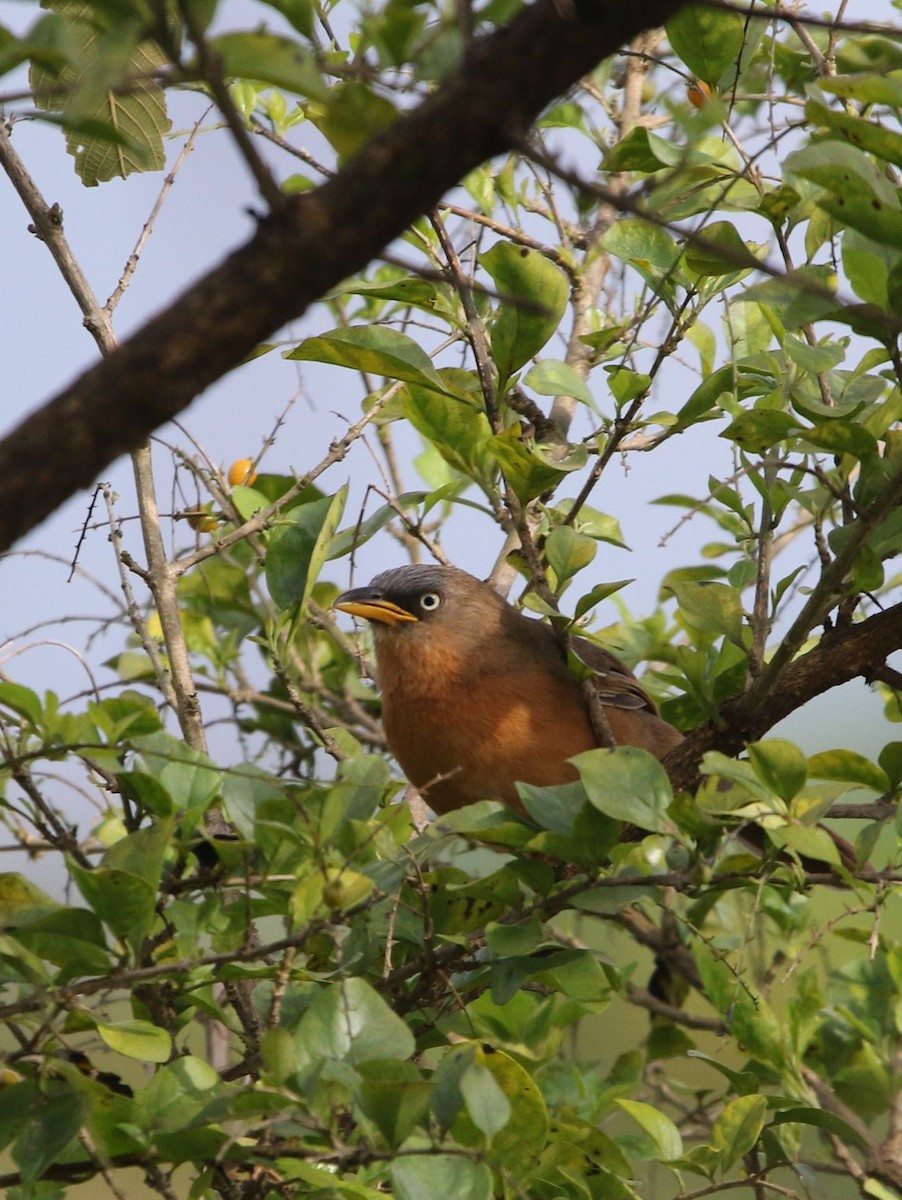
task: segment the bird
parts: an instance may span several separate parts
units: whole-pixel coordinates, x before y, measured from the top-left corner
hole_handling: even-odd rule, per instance
[[[368,621],[372,626],[384,730],[389,748],[409,780],[439,816],[481,800],[497,800],[524,816],[517,782],[547,787],[579,779],[571,757],[599,746],[584,689],[571,673],[562,643],[549,623],[526,616],[506,601],[488,584],[453,566],[422,564],[393,568],[376,575],[367,586],[343,592],[333,603],[334,609]],[[678,730],[661,718],[657,706],[625,663],[598,643],[575,636],[570,642],[579,659],[596,674],[595,682],[615,744],[644,748],[660,759],[683,740]]]

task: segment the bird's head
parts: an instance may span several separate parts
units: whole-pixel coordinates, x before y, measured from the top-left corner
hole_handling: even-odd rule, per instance
[[[403,628],[414,623],[427,623],[434,628],[468,624],[482,625],[489,615],[508,607],[490,586],[454,567],[437,565],[412,565],[390,569],[379,574],[365,587],[353,589],[340,595],[333,604],[334,608],[375,623],[375,627]]]
[[[523,635],[522,624],[530,631],[541,627],[507,604],[490,585],[450,565],[397,566],[374,577],[365,588],[354,588],[339,595],[332,607],[370,622],[379,669],[379,682],[384,696],[394,689],[409,697],[428,694],[452,678],[459,687],[476,674],[494,668],[503,670],[506,660],[518,654]]]
[[[500,624],[512,610],[489,585],[454,567],[435,565],[412,565],[387,570],[375,576],[368,586],[345,592],[336,599],[333,608],[371,622],[378,651],[402,644],[442,644],[454,656],[474,653],[483,641],[497,632]]]

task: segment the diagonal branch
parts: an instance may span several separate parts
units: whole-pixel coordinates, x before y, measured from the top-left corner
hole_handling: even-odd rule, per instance
[[[199,394],[242,361],[258,343],[301,314],[327,290],[360,269],[477,165],[517,144],[545,106],[642,30],[662,23],[681,7],[681,0],[650,0],[646,5],[622,5],[616,0],[535,0],[506,27],[476,43],[459,66],[427,100],[367,146],[315,192],[293,198],[261,221],[254,237],[152,319],[105,362],[98,363],[0,442],[0,550],[7,548],[79,489],[88,486],[107,463],[140,444],[149,432],[181,412]]]

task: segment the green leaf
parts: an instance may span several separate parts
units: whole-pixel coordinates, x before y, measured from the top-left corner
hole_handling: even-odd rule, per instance
[[[40,1091],[37,1080],[33,1078],[18,1081],[4,1069],[2,1077],[4,1086],[0,1090],[0,1147],[5,1149],[24,1127],[34,1111],[41,1108],[46,1101],[46,1095]]]
[[[838,1116],[819,1108],[799,1106],[778,1111],[772,1118],[771,1125],[791,1124],[799,1123],[826,1130],[845,1141],[864,1147],[867,1143],[859,1130]]]
[[[127,1020],[113,1023],[95,1020],[95,1027],[106,1045],[111,1049],[130,1058],[153,1063],[165,1063],[169,1058],[172,1051],[171,1034],[147,1021],[139,1020]]]
[[[590,802],[603,813],[618,820],[628,822],[651,832],[672,833],[675,828],[666,813],[673,799],[672,790],[666,773],[660,763],[646,751],[635,747],[621,746],[613,750],[601,749],[581,753],[570,760],[576,767]]]
[[[518,421],[493,438],[486,444],[486,449],[500,465],[506,479],[521,501],[525,503],[553,489],[567,473],[581,469],[587,461],[588,453],[584,445],[578,444],[565,450],[552,444],[547,445],[524,440],[521,427]]]
[[[345,485],[332,497],[325,497],[282,513],[271,529],[266,560],[266,582],[274,602],[282,610],[296,606],[303,608],[326,560],[343,513],[349,485]]]
[[[674,582],[669,586],[676,596],[683,617],[689,627],[701,633],[722,635],[737,645],[742,646],[742,633],[743,611],[739,593],[728,585],[716,582],[680,583]]]
[[[792,850],[803,858],[837,866],[841,866],[841,860],[836,844],[825,828],[797,825],[785,825],[778,828],[768,829],[768,836],[778,848]]]
[[[399,494],[393,504],[384,504],[368,517],[339,532],[333,537],[327,557],[330,561],[345,555],[364,544],[392,520],[397,518],[399,509],[403,510],[420,506],[429,498],[430,493],[423,491],[412,491]]]
[[[23,1184],[28,1185],[37,1181],[44,1172],[63,1152],[89,1118],[91,1107],[89,1096],[73,1092],[44,1098],[38,1109],[31,1114],[26,1126],[20,1134],[12,1148],[12,1155],[20,1169]]]
[[[76,172],[87,187],[135,172],[164,169],[165,161],[163,138],[170,128],[163,90],[149,77],[169,60],[154,43],[147,41],[139,45],[133,41],[138,23],[121,20],[107,30],[100,30],[90,5],[60,2],[52,6],[66,20],[68,61],[52,69],[47,65],[32,65],[31,78],[37,108],[60,114],[55,117],[65,128],[67,149],[74,159]],[[132,81],[127,91],[118,87],[126,77]]]
[[[767,1099],[764,1095],[757,1094],[738,1097],[728,1102],[715,1121],[711,1134],[711,1145],[722,1153],[722,1169],[726,1171],[754,1147],[762,1131],[767,1113]]]
[[[527,812],[541,827],[569,837],[573,832],[575,819],[586,803],[586,795],[580,783],[564,784],[549,788],[541,788],[534,785],[518,783],[517,790]]]
[[[571,396],[597,412],[594,398],[588,386],[572,367],[560,360],[552,359],[545,359],[529,371],[522,382],[540,394],[550,396]]]
[[[872,1196],[877,1200],[897,1200],[897,1196],[896,1189],[888,1185],[884,1184],[878,1179],[873,1176],[869,1176],[863,1186],[862,1191],[865,1195]]]
[[[554,572],[559,586],[571,578],[595,559],[598,544],[589,536],[576,532],[571,526],[561,525],[552,529],[545,540],[544,551],[549,565]]]
[[[752,1056],[772,1070],[781,1071],[788,1069],[784,1026],[762,996],[732,969],[729,963],[710,947],[695,941],[692,950],[701,974],[706,996],[718,1012],[728,1021],[731,1034]],[[791,1071],[790,1078],[795,1080],[795,1074]]]
[[[806,442],[835,454],[849,453],[858,458],[878,454],[878,442],[870,432],[854,421],[839,419],[833,419],[818,424],[814,428],[803,430],[801,436]]]
[[[884,206],[898,210],[901,206],[895,189],[864,151],[843,141],[835,140],[823,140],[808,145],[790,154],[785,161],[785,173],[808,180],[823,188],[829,195],[850,197],[854,196],[877,200]]]
[[[835,131],[855,146],[871,153],[887,162],[902,167],[902,135],[872,119],[863,118],[839,108],[830,108],[810,98],[805,105],[806,118],[811,125],[820,124]]]
[[[601,602],[634,581],[633,578],[596,585],[577,602],[574,612],[574,616],[577,620],[597,606]]]
[[[814,347],[802,338],[788,333],[783,342],[783,347],[788,357],[805,371],[812,374],[833,369],[843,361],[847,349],[839,343],[823,341]]]
[[[849,228],[842,238],[842,258],[843,266],[856,295],[866,302],[898,313],[900,305],[900,294],[899,281],[902,270],[902,252],[875,242]]]
[[[735,211],[757,210],[760,205],[760,195],[749,180],[743,179],[729,153],[718,156],[703,152],[692,156],[690,165],[655,178],[656,185],[645,199],[652,210],[672,223],[700,213],[709,215],[712,210],[723,208]]]
[[[218,793],[221,785],[221,774],[208,756],[194,749],[179,739],[162,732],[134,739],[134,746],[142,756],[149,772],[156,777],[166,790],[178,810],[190,820],[196,820],[206,809]]]
[[[482,405],[477,381],[472,373],[458,369],[444,369],[440,372],[444,394],[411,383],[400,390],[399,399],[404,414],[413,426],[430,442],[449,465],[477,483],[487,492],[492,492],[498,468],[489,450],[492,431]]]
[[[227,33],[211,39],[209,50],[221,59],[222,70],[227,77],[253,80],[314,99],[327,100],[330,95],[318,68],[314,54],[290,38],[259,30],[236,33]]]
[[[653,1140],[663,1161],[671,1161],[679,1158],[683,1152],[683,1143],[678,1129],[671,1119],[659,1110],[646,1103],[618,1098],[615,1103],[637,1122]]]
[[[463,1111],[455,1121],[452,1130],[457,1140],[468,1146],[489,1145],[488,1157],[493,1164],[502,1167],[515,1179],[530,1179],[536,1162],[548,1136],[549,1118],[543,1097],[536,1083],[525,1069],[510,1056],[483,1042],[476,1049],[475,1060],[460,1077],[460,1088],[469,1105],[468,1090],[472,1091],[478,1115],[494,1132],[481,1129],[471,1114]],[[476,1071],[472,1087],[465,1081],[475,1066],[492,1077],[497,1093],[489,1087],[484,1075]],[[501,1104],[498,1093],[508,1106],[509,1119],[499,1124]],[[471,1048],[466,1046],[454,1050],[452,1054],[466,1054]],[[500,1111],[493,1115],[491,1108],[493,1094]]]
[[[137,807],[140,812],[149,812],[156,817],[168,817],[173,810],[173,798],[159,780],[141,770],[120,770],[116,775],[116,783],[121,789],[120,794]]]
[[[353,279],[344,283],[330,293],[328,298],[350,295],[361,296],[365,301],[376,300],[396,301],[404,307],[417,307],[431,314],[439,314],[453,324],[463,324],[459,298],[450,286],[434,280],[407,276],[384,278],[378,276],[371,280]]]
[[[361,1106],[368,1117],[375,1122],[383,1136],[390,1145],[397,1146],[409,1136],[426,1115],[435,1085],[423,1079],[413,1064],[389,1059],[361,1063],[358,1068],[361,1079],[359,1094]]]
[[[529,954],[542,942],[545,936],[544,925],[534,914],[533,916],[516,924],[510,924],[490,921],[485,925],[486,944],[495,956],[499,958]]]
[[[736,380],[735,371],[731,364],[712,372],[694,391],[688,400],[678,412],[675,429],[680,431],[700,421],[721,415],[717,403],[723,395],[732,395]]]
[[[5,74],[29,59],[29,47],[27,41],[16,37],[7,28],[0,26],[0,75]]]
[[[474,1124],[485,1136],[489,1144],[497,1133],[507,1125],[511,1117],[511,1106],[506,1096],[489,1069],[478,1061],[473,1061],[460,1078],[460,1087],[468,1115]]]
[[[379,1059],[407,1059],[414,1053],[415,1045],[414,1038],[407,1026],[366,981],[357,976],[318,990],[298,1027],[298,1041],[313,1058],[330,1058],[358,1064]]]
[[[807,780],[807,765],[805,757],[796,745],[783,739],[773,738],[751,744],[748,748],[749,759],[757,775],[770,789],[788,803],[801,789]]]
[[[19,924],[23,919],[36,918],[53,912],[59,907],[58,903],[19,872],[1,872],[0,877],[0,928],[5,928]]]
[[[398,111],[390,101],[365,84],[354,79],[329,90],[327,102],[309,108],[309,116],[343,159],[349,158],[397,119]]]
[[[758,1092],[760,1085],[758,1077],[751,1071],[736,1071],[718,1059],[695,1049],[688,1051],[688,1058],[698,1059],[708,1064],[728,1080],[733,1090],[740,1096],[748,1095]]]
[[[568,999],[591,1005],[599,1006],[605,1002],[611,993],[610,981],[604,969],[598,961],[594,952],[576,949],[555,951],[546,954],[539,963],[533,962],[533,974],[540,983],[551,984],[557,992]],[[539,965],[542,969],[536,970]]]
[[[197,1056],[184,1055],[162,1065],[136,1097],[140,1104],[149,1128],[162,1132],[185,1133],[198,1116],[209,1109],[220,1093],[222,1085],[216,1070]],[[190,1144],[186,1142],[182,1150],[188,1151]]]
[[[2,681],[0,685],[0,707],[9,709],[28,720],[32,725],[39,726],[43,716],[43,707],[40,699],[34,691],[22,685],[9,681]]]
[[[746,289],[744,296],[746,300],[754,300],[772,308],[785,328],[797,329],[835,311],[836,303],[834,296],[838,282],[837,274],[828,266],[807,266],[789,272],[777,279],[770,279]]]
[[[894,741],[884,746],[877,757],[880,767],[885,771],[893,786],[898,785],[902,780],[902,742]]]
[[[89,974],[102,974],[111,970],[111,958],[102,924],[94,912],[80,908],[59,907],[42,915],[29,916],[23,925],[16,921],[15,938],[32,953],[60,968],[58,982],[63,983],[71,979]]]
[[[759,262],[731,222],[717,221],[705,226],[694,240],[687,244],[685,258],[687,266],[698,276],[719,276],[756,268]]]
[[[827,193],[818,199],[818,205],[837,221],[855,230],[879,244],[897,249],[902,249],[902,213],[896,208],[875,197],[838,191]]]
[[[902,81],[897,73],[889,74],[876,74],[870,70],[856,74],[838,75],[834,77],[824,77],[818,81],[819,89],[841,97],[860,100],[868,104],[887,104],[893,107],[902,107]]]
[[[850,226],[876,242],[902,249],[902,205],[895,189],[863,150],[842,141],[831,140],[815,143],[789,155],[786,161],[786,171],[817,184],[822,190],[815,201],[825,212],[844,225]]]
[[[144,880],[156,889],[160,881],[165,858],[175,830],[175,818],[170,816],[125,836],[111,846],[102,860],[104,867],[129,873]],[[196,768],[192,765],[187,768],[196,780]],[[199,792],[206,798],[208,792],[202,783]],[[215,776],[218,784],[218,772],[213,771]]]
[[[265,0],[270,6],[283,15],[296,30],[308,38],[312,36],[314,25],[314,5],[313,0]]]
[[[691,5],[683,8],[667,21],[665,28],[671,47],[695,76],[710,84],[717,84],[723,74],[737,63],[745,37],[745,19],[741,13]]]
[[[424,350],[409,336],[382,324],[339,328],[305,340],[292,350],[284,353],[286,359],[300,361],[316,361],[382,376],[391,379],[411,383],[454,396],[455,392],[448,392],[441,376]]]
[[[152,923],[155,913],[156,889],[143,879],[126,872],[97,867],[89,871],[75,864],[70,864],[70,870],[77,887],[88,904],[117,937],[127,941],[136,949],[141,943]]]
[[[247,520],[256,513],[268,507],[270,502],[264,494],[255,488],[240,484],[231,489],[231,499],[241,519]]]
[[[255,837],[255,822],[259,806],[269,800],[278,800],[283,794],[277,782],[271,775],[256,764],[250,763],[239,763],[224,772],[222,779],[222,795],[223,809],[230,824],[234,826],[240,837],[252,842]]]
[[[601,240],[604,249],[623,260],[652,269],[656,278],[670,273],[681,256],[682,251],[670,234],[659,226],[638,218],[624,218],[614,223]]]
[[[815,754],[808,759],[808,774],[814,778],[859,784],[881,794],[890,790],[891,782],[886,772],[864,756],[855,751],[844,749],[834,749]]]
[[[720,436],[735,443],[748,454],[759,454],[800,432],[802,426],[794,416],[779,409],[757,408],[742,413],[722,432]]]
[[[491,1200],[493,1193],[492,1175],[486,1163],[472,1161],[459,1155],[434,1153],[394,1157],[391,1164],[391,1176],[397,1200],[434,1200],[438,1197],[447,1197],[456,1200]]]
[[[569,283],[563,271],[542,254],[513,243],[497,242],[479,261],[492,278],[502,298],[491,332],[493,355],[499,374],[499,389],[504,391],[512,374],[542,349],[557,329],[564,315],[569,297]]]
[[[647,374],[633,371],[625,367],[612,365],[604,368],[609,377],[609,388],[620,408],[624,406],[636,398],[645,394],[651,389],[651,377]]]
[[[603,170],[612,172],[635,171],[647,174],[666,168],[679,166],[682,156],[681,148],[651,132],[644,125],[637,125],[623,138],[606,151],[602,163]]]

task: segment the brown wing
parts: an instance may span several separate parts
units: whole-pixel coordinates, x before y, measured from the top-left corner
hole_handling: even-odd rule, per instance
[[[574,637],[571,644],[574,652],[583,664],[595,672],[597,677],[596,686],[599,695],[605,705],[616,708],[635,710],[644,709],[658,716],[658,707],[629,668],[615,655],[598,644],[581,637]]]

